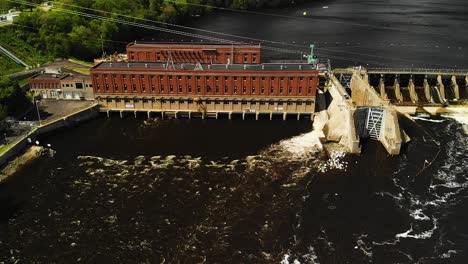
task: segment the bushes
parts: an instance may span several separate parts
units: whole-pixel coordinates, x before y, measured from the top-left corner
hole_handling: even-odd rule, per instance
[[[13,116],[21,114],[27,109],[30,104],[25,94],[19,86],[18,82],[13,80],[9,78],[0,78],[0,120],[2,120],[8,116]]]

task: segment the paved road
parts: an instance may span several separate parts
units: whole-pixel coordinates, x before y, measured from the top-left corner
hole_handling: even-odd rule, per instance
[[[48,63],[36,68],[30,69],[32,70],[23,71],[15,73],[8,75],[9,77],[13,79],[20,80],[30,77],[40,72],[45,70],[45,68],[60,68],[64,69],[66,67],[73,67],[78,68],[89,69],[89,67],[76,63],[67,60],[63,60],[63,61]]]
[[[66,100],[44,99],[39,102],[39,114],[41,119],[41,123],[44,124],[63,117],[75,112],[89,107],[93,105],[95,101],[74,101]],[[37,110],[34,106],[21,120],[12,121],[8,122],[8,128],[0,136],[0,143],[4,144],[6,139],[7,143],[13,143],[21,137],[25,135],[39,125]]]

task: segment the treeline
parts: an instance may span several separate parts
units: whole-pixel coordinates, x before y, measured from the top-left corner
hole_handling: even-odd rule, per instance
[[[72,57],[89,60],[100,56],[103,48],[107,51],[121,50],[125,43],[147,36],[152,36],[156,38],[159,33],[155,31],[117,23],[104,19],[93,19],[70,13],[74,11],[137,22],[161,26],[148,21],[135,20],[132,17],[163,22],[178,23],[195,15],[201,15],[214,11],[210,6],[243,9],[254,8],[272,4],[277,5],[291,2],[282,0],[267,1],[263,0],[131,0],[61,0],[53,2],[54,8],[48,11],[46,6],[39,0],[30,0],[25,2],[42,5],[33,7],[25,3],[21,4],[9,2],[3,3],[3,10],[14,7],[24,11],[13,27],[1,30],[8,30],[3,34],[10,34],[23,40],[39,50],[50,56],[63,58]],[[116,14],[121,14],[128,17],[121,17]]]
[[[25,94],[21,89],[17,81],[13,80],[9,78],[0,78],[0,120],[2,120],[8,116],[15,116],[23,113],[28,107],[31,103],[27,98]]]

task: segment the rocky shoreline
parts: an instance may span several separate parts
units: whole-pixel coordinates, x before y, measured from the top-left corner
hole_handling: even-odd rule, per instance
[[[0,184],[2,183],[15,173],[18,169],[34,160],[38,157],[43,154],[45,150],[43,147],[39,146],[31,146],[21,155],[17,157],[10,162],[4,167],[2,169],[0,173]]]

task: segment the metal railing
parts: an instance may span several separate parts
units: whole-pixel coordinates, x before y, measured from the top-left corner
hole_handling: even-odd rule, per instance
[[[450,69],[444,68],[446,69],[426,68],[368,68],[367,71],[369,73],[423,73],[444,74],[451,74],[464,75],[468,75],[468,69]]]

